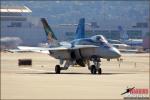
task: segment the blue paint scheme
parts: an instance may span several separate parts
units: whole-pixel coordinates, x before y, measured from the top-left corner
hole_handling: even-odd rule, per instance
[[[99,41],[101,40],[98,41],[94,40],[91,38],[84,38],[82,39],[78,39],[71,41],[71,44],[73,48],[75,44],[76,45],[93,45],[100,46],[105,48],[109,48],[113,46],[111,45],[107,42]],[[102,35],[97,35],[97,37],[100,37]]]
[[[78,50],[83,49],[80,51],[83,51],[82,53],[85,53],[84,55],[90,57],[94,55],[98,56],[97,57],[109,59],[114,58],[118,58],[122,55],[120,53],[116,48],[109,44],[107,40],[101,35],[96,35],[89,38],[84,38],[85,28],[84,29],[85,25],[84,26],[85,22],[85,19],[83,18],[82,17],[79,21],[79,22],[76,32],[76,39],[72,40],[74,41],[67,42],[63,41],[64,42],[59,42],[55,39],[57,38],[49,37],[51,38],[55,41],[50,44],[56,43],[54,45],[49,47],[50,48],[55,48],[53,49],[57,52],[60,52],[57,54],[52,56],[58,56],[55,58],[59,58],[58,54],[60,53],[61,56],[60,50],[59,47],[62,48],[66,48],[66,53],[67,55],[68,50],[72,49],[73,50],[77,49]],[[62,59],[67,59],[67,58],[62,58],[67,56],[62,56],[61,60]],[[50,34],[53,32],[48,32],[48,34]],[[85,47],[81,45],[85,45],[87,47]],[[69,55],[68,54],[68,60],[69,59]],[[52,35],[48,35],[46,36],[50,36]],[[84,52],[84,50],[86,50],[86,52]],[[47,27],[49,27],[48,24]],[[89,46],[94,46],[92,47],[91,47]],[[88,48],[90,49],[85,49],[87,48]],[[48,30],[51,31],[53,30]],[[93,47],[95,46],[97,47]],[[64,52],[64,49],[63,50]],[[87,55],[86,53],[87,52]]]
[[[78,39],[85,38],[85,18],[81,18],[79,21],[78,27],[77,27],[75,39]]]
[[[60,64],[62,65],[64,61],[66,61],[64,65],[64,67],[60,67],[60,65],[56,65],[55,67],[55,71],[56,73],[60,73],[61,70],[67,70],[70,65],[72,65],[76,64],[81,66],[84,67],[87,65],[89,70],[91,70],[91,73],[94,74],[98,71],[99,74],[101,74],[100,62],[100,58],[103,58],[108,60],[116,58],[119,58],[121,55],[119,51],[115,47],[111,46],[105,38],[101,35],[97,35],[93,36],[90,38],[81,38],[83,36],[80,33],[84,32],[84,24],[83,26],[84,21],[82,18],[79,22],[81,22],[81,24],[79,23],[77,30],[77,34],[78,32],[80,35],[79,34],[80,39],[74,39],[73,41],[69,42],[59,43],[61,42],[56,41],[56,39],[52,37],[51,32],[52,34],[52,30],[49,32],[45,31],[48,33],[47,38],[49,35],[49,40],[51,40],[51,39],[55,41],[54,47],[45,48],[31,47],[21,47],[27,50],[32,49],[31,51],[38,52],[44,51],[42,50],[48,51],[49,55],[55,58],[60,60]],[[90,65],[90,61],[94,61],[93,62],[94,65]],[[47,29],[48,25],[43,24],[45,25],[45,29]],[[94,69],[94,73],[93,71]],[[93,66],[95,67],[92,67]]]

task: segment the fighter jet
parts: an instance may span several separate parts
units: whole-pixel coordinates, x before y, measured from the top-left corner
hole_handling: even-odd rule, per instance
[[[130,46],[136,46],[134,47],[142,46],[143,42],[143,40],[141,39],[133,39],[129,38],[128,34],[126,33],[122,27],[123,26],[118,26],[119,31],[120,35],[120,41]]]
[[[118,49],[117,49],[108,43],[108,41],[101,35],[97,35],[93,36],[90,38],[86,38],[76,39],[72,41],[70,41],[70,45],[61,45],[58,41],[49,25],[48,24],[45,18],[41,18],[41,21],[45,30],[48,42],[50,43],[50,47],[49,48],[35,47],[31,47],[19,46],[18,48],[22,50],[28,50],[35,51],[35,52],[39,50],[40,51],[48,51],[50,56],[51,56],[59,60],[60,60],[60,64],[56,65],[55,68],[55,72],[56,74],[60,74],[61,72],[61,70],[66,70],[71,66],[75,66],[73,65],[77,64],[83,67],[88,66],[89,71],[90,69],[91,74],[97,74],[95,73],[102,74],[102,70],[100,67],[101,58],[107,59],[120,58],[121,55]],[[77,30],[78,31],[84,31],[84,24],[82,25],[79,24]],[[60,66],[65,65],[62,67]],[[83,21],[84,23],[86,22],[84,21]],[[93,62],[93,64],[90,63]],[[85,20],[84,18],[83,20]],[[83,27],[80,27],[81,26]]]

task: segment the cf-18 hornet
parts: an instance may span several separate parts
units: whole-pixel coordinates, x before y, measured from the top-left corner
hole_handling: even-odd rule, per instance
[[[33,47],[19,46],[18,48],[21,50],[29,50],[34,52],[47,51],[48,51],[49,55],[59,60],[60,60],[60,64],[56,65],[55,68],[55,73],[58,74],[62,71],[60,70],[67,70],[70,66],[79,65],[83,67],[89,66],[88,67],[89,71],[90,69],[91,74],[97,74],[95,73],[101,74],[102,72],[102,70],[100,66],[101,58],[109,60],[112,59],[117,59],[121,57],[121,55],[118,49],[117,49],[110,44],[108,42],[102,35],[96,35],[89,38],[78,38],[73,40],[66,44],[62,44],[59,42],[58,41],[51,28],[48,24],[45,18],[41,18],[41,21],[43,25],[47,38],[47,40],[50,45],[48,48],[38,47]],[[83,18],[81,18],[77,27],[77,28],[76,32],[83,33],[85,32],[85,19]],[[79,37],[83,37],[85,36],[81,36]]]

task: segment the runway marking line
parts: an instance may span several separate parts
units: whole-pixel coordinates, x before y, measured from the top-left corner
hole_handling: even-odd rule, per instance
[[[36,69],[28,68],[21,68],[21,69],[33,71],[46,72],[48,72],[45,70]],[[47,71],[49,72],[53,72],[55,71]]]

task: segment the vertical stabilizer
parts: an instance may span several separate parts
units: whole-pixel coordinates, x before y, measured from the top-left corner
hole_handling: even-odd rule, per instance
[[[41,18],[41,21],[42,23],[46,34],[47,40],[51,47],[52,45],[55,46],[53,45],[58,45],[57,39],[54,33],[51,28],[48,24],[45,18]]]
[[[122,27],[123,26],[118,26],[118,28],[120,35],[120,40],[125,41],[129,39],[127,32],[126,34],[125,32]]]
[[[77,27],[75,38],[76,39],[85,38],[85,18],[81,18],[79,21],[79,23]]]

